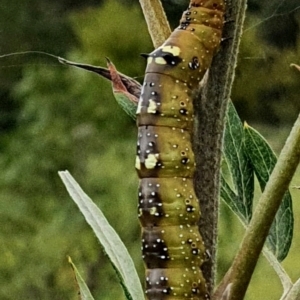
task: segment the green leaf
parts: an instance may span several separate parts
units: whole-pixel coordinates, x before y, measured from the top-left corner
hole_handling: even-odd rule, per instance
[[[114,96],[117,102],[126,113],[134,120],[136,120],[136,113],[138,101],[141,93],[141,84],[132,78],[121,73],[117,71],[117,70],[113,63],[107,58],[107,63],[108,69],[102,67],[85,64],[73,62],[60,57],[58,59],[60,63],[72,66],[90,71],[95,73],[111,81]]]
[[[267,247],[272,251],[279,261],[282,261],[288,253],[292,240],[294,219],[293,221],[292,200],[289,191],[284,194],[283,200],[274,220],[267,239]],[[250,159],[259,182],[262,192],[277,161],[276,155],[263,137],[254,129],[246,124],[244,129],[245,133],[245,143],[248,155]]]
[[[252,215],[252,208],[254,185],[254,174],[248,157],[245,152],[244,145],[244,136],[243,127],[238,115],[232,103],[229,102],[224,138],[223,154],[229,170],[233,187],[233,191],[228,183],[227,183],[224,175],[222,175],[221,184],[221,196],[226,203],[241,219],[245,224],[249,223]]]
[[[131,97],[129,93],[117,91],[114,91],[114,96],[117,102],[126,113],[134,120],[136,120],[136,115],[137,105],[133,102],[129,101]]]
[[[237,216],[241,218],[243,223],[245,223],[245,220],[243,215],[239,213],[240,210],[238,204],[238,197],[233,191],[228,183],[227,183],[225,178],[223,174],[221,174],[221,196],[225,202],[233,211],[233,212],[237,214]]]
[[[79,294],[81,300],[94,300],[94,299],[88,287],[83,279],[80,274],[78,270],[72,261],[70,257],[68,257],[68,260],[71,265],[73,270],[75,274],[76,282],[78,283],[80,294]]]
[[[73,200],[78,206],[88,223],[92,228],[104,249],[117,273],[124,291],[126,298],[130,300],[139,300],[144,299],[143,290],[132,260],[125,246],[118,235],[109,224],[101,211],[84,192],[67,170],[62,172],[59,172],[59,174]]]

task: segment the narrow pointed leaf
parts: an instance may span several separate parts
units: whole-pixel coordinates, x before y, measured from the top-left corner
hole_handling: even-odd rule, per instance
[[[117,70],[111,61],[107,57],[107,63],[108,69],[102,67],[79,63],[73,62],[59,57],[59,61],[60,63],[72,66],[90,71],[96,73],[112,82],[113,92],[115,98],[118,103],[127,114],[134,120],[136,119],[136,112],[138,100],[140,96],[141,92],[141,84],[132,78],[121,73],[117,71]]]
[[[246,224],[250,221],[252,213],[252,208],[254,185],[254,178],[253,171],[249,159],[244,150],[244,136],[243,127],[238,115],[232,103],[230,101],[227,113],[227,118],[225,130],[224,141],[223,154],[227,164],[231,178],[233,187],[233,191],[229,192],[229,184],[225,184],[225,178],[222,179],[221,196],[229,206]],[[228,197],[229,193],[231,197]]]
[[[132,100],[131,101],[137,104],[141,93],[141,89],[142,85],[138,82],[132,78],[121,73],[117,71],[117,70],[112,62],[107,58],[107,63],[108,69],[110,73],[111,77],[111,80],[114,84],[114,78],[117,74],[117,76],[123,84],[127,92],[132,96]]]
[[[61,57],[58,57],[58,61],[62,64],[76,67],[82,69],[84,69],[91,72],[96,73],[101,76],[109,80],[111,80],[111,76],[109,70],[105,68],[99,66],[95,66],[87,64],[79,63],[71,61]]]
[[[294,219],[293,221],[292,200],[289,191],[287,191],[284,196],[282,203],[277,213],[271,228],[267,241],[268,248],[272,251],[279,261],[282,261],[288,253],[292,240]],[[277,161],[276,155],[263,137],[254,129],[246,124],[245,127],[245,143],[247,150],[247,152],[252,164],[259,182],[262,191],[263,191]]]
[[[68,260],[71,265],[75,275],[76,281],[78,285],[79,289],[79,295],[81,300],[94,300],[94,299],[88,287],[80,274],[78,270],[72,261],[70,257],[68,257]]]
[[[231,209],[241,220],[244,225],[246,223],[244,216],[240,211],[238,204],[239,203],[238,198],[238,197],[226,181],[226,180],[223,174],[221,174],[221,196],[222,198],[225,202]]]
[[[109,70],[109,69],[103,67],[90,65],[88,64],[84,64],[70,61],[60,57],[58,59],[60,63],[67,65],[73,66],[79,68],[95,73],[111,81],[111,74]],[[127,89],[129,93],[133,95],[138,98],[139,98],[141,91],[141,84],[132,78],[119,72],[118,73],[123,83]]]
[[[136,119],[136,115],[137,105],[134,103],[130,101],[130,95],[127,94],[129,93],[115,92],[114,91],[114,96],[116,100],[123,110],[135,121]]]
[[[58,172],[70,195],[81,211],[89,225],[91,226],[109,258],[115,270],[116,270],[127,299],[138,300],[144,299],[142,287],[132,260],[125,246],[113,228],[111,227],[101,211],[84,192],[68,171]]]
[[[111,61],[107,58],[107,63],[109,71],[110,71],[113,90],[114,96],[116,100],[118,103],[127,114],[134,120],[136,119],[136,113],[138,101],[139,98],[129,92],[128,89],[122,81],[122,79],[120,75]]]

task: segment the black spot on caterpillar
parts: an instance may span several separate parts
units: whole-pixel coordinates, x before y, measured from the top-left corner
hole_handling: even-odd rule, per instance
[[[204,74],[211,64],[212,59],[218,48],[221,40],[225,4],[223,0],[194,0],[183,14],[179,27],[175,30],[162,46],[147,55],[147,65],[145,78],[137,110],[138,139],[137,145],[136,168],[140,179],[138,208],[139,218],[142,228],[142,252],[146,270],[146,297],[150,300],[181,300],[185,299],[194,300],[209,299],[205,280],[200,268],[206,256],[205,247],[198,229],[200,214],[199,204],[193,186],[193,180],[195,165],[191,142],[194,116],[192,97],[193,90],[197,88]]]

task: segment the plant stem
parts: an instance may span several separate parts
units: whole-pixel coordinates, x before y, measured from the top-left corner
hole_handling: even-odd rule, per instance
[[[223,34],[224,41],[219,52],[215,57],[209,72],[208,79],[203,88],[195,98],[195,107],[197,126],[194,138],[196,162],[197,166],[196,174],[195,187],[200,202],[201,212],[201,217],[199,227],[205,244],[211,256],[210,260],[203,265],[203,273],[208,285],[210,291],[212,291],[214,286],[216,263],[217,233],[218,210],[220,173],[220,169],[225,118],[228,100],[230,96],[238,53],[239,44],[242,32],[246,6],[246,0],[233,0],[227,3],[225,18],[226,21]]]
[[[151,38],[155,48],[159,47],[170,35],[171,31],[168,21],[160,0],[139,0],[141,5]]]
[[[230,294],[228,300],[239,300],[243,299],[261,251],[276,213],[280,205],[284,194],[287,189],[300,160],[300,113],[282,151],[275,167],[260,199],[245,234],[239,250],[231,267],[223,279],[216,292],[213,299],[219,299],[226,288],[228,284],[232,283]]]

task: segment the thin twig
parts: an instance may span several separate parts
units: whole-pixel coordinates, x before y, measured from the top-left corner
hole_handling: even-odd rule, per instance
[[[168,21],[160,0],[139,0],[140,2],[150,35],[155,48],[159,47],[170,35],[171,31]]]

